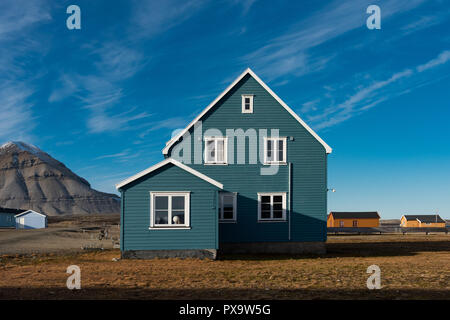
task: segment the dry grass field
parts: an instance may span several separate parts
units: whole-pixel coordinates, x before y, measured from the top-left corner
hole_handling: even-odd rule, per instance
[[[450,299],[450,235],[367,235],[363,236],[330,236],[327,244],[328,254],[324,256],[258,256],[240,255],[226,256],[216,261],[191,259],[124,260],[112,261],[121,255],[118,250],[60,254],[54,253],[20,256],[2,255],[0,262],[0,299]],[[81,290],[67,290],[66,285],[66,268],[73,263],[81,268]],[[374,263],[381,268],[381,290],[368,290],[366,286],[367,274],[365,269]]]

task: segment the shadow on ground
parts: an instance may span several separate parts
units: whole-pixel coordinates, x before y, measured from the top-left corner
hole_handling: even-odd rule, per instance
[[[386,242],[361,242],[353,243],[355,242],[343,243],[327,243],[327,257],[336,256],[357,257],[380,256],[412,256],[420,252],[450,252],[450,237],[448,241],[430,241]]]
[[[337,257],[388,257],[413,256],[420,252],[450,252],[450,237],[448,241],[425,241],[391,242],[348,242],[326,243],[327,253],[324,255],[294,255],[282,254],[278,255],[272,254],[260,254],[256,255],[248,254],[219,254],[218,258],[221,260],[269,260],[292,259],[308,259],[314,257],[330,258]]]

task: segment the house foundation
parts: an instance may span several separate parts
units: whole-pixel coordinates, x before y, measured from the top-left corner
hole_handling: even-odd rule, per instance
[[[250,242],[248,243],[221,243],[219,253],[236,254],[326,254],[326,249],[325,242]]]
[[[166,258],[189,258],[210,259],[215,260],[217,257],[217,249],[191,249],[189,250],[133,250],[123,251],[121,255],[122,259],[143,259]]]

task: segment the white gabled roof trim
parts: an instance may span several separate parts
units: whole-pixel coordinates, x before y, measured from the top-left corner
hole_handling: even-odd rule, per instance
[[[171,158],[167,158],[151,167],[136,174],[129,178],[124,180],[116,185],[116,189],[119,189],[128,184],[154,171],[170,163],[208,182],[212,184],[221,189],[223,189],[223,184],[219,183],[219,182],[180,162]]]
[[[302,119],[280,98],[249,68],[248,68],[231,84],[210,104],[183,130],[178,134],[166,143],[166,145],[162,151],[165,156],[172,145],[176,142],[197,122],[222,98],[245,76],[249,74],[267,91],[300,123],[303,127],[325,147],[327,153],[332,153],[332,148],[323,141]]]
[[[14,216],[15,218],[29,213],[33,213],[32,212],[42,216],[45,217],[47,216],[45,215],[40,213],[33,210],[29,210],[25,211],[21,213]]]

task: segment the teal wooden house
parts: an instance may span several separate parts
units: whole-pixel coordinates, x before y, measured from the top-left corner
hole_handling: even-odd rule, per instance
[[[121,194],[121,255],[126,258],[139,258],[189,256],[215,258],[218,252],[259,253],[325,253],[327,206],[327,155],[332,152],[330,147],[251,70],[247,69],[182,131],[167,142],[162,152],[165,160],[115,185]]]

